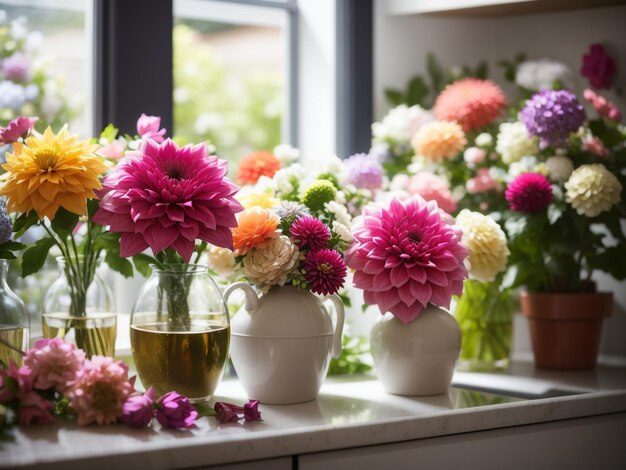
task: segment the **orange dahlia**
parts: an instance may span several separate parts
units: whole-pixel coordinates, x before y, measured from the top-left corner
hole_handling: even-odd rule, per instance
[[[434,107],[434,112],[437,119],[459,122],[465,132],[478,129],[490,124],[500,115],[505,105],[505,96],[501,89],[492,81],[473,78],[464,78],[449,84],[437,97]]]
[[[276,172],[281,168],[279,159],[270,152],[261,151],[249,154],[241,159],[237,173],[237,179],[240,184],[256,184],[261,176],[273,177]]]
[[[455,122],[435,121],[421,127],[412,140],[412,145],[416,154],[436,163],[440,163],[444,160],[453,158],[460,152],[461,152],[467,143],[464,133],[460,125]]]
[[[80,141],[76,135],[71,135],[65,125],[56,136],[49,126],[42,135],[34,132],[23,143],[13,142],[13,153],[7,153],[6,163],[1,166],[6,172],[2,177],[1,195],[7,196],[7,209],[11,212],[27,213],[34,209],[40,219],[47,217],[52,220],[60,207],[79,215],[87,215],[87,200],[96,198],[94,191],[102,188],[99,177],[108,170],[102,158],[94,154],[95,146],[86,141]]]
[[[240,213],[238,220],[238,226],[232,230],[234,250],[238,256],[244,255],[251,249],[258,246],[262,247],[267,240],[275,235],[280,219],[274,214],[270,210],[259,207],[253,207]]]

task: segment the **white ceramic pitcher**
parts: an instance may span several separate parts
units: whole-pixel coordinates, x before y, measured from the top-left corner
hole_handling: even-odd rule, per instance
[[[235,283],[224,294],[226,301],[234,290],[241,289],[245,294],[245,304],[231,320],[231,355],[236,372],[250,398],[269,404],[290,404],[315,400],[327,372],[331,354],[336,358],[340,356],[342,350],[341,341],[344,322],[344,310],[342,300],[336,295],[324,298],[332,302],[336,316],[335,326],[321,299],[306,290],[290,286],[275,286],[259,297],[249,283]]]

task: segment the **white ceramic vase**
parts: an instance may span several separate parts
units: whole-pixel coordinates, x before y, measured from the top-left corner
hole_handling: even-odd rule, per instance
[[[344,321],[344,312],[342,300],[336,295],[326,298],[333,303],[336,318],[335,327],[322,301],[308,291],[291,286],[276,286],[260,297],[248,283],[236,283],[225,292],[226,301],[234,290],[241,289],[245,294],[246,300],[244,306],[236,313],[231,322],[231,357],[238,376],[249,397],[266,404],[291,404],[315,400],[327,372],[331,355],[337,358],[341,353],[341,339]]]
[[[371,329],[371,350],[377,376],[387,391],[393,394],[415,396],[435,395],[446,393],[451,381],[456,361],[458,358],[461,346],[461,334],[456,320],[444,309],[428,305],[416,319],[408,324],[404,324],[390,313],[381,316]]]

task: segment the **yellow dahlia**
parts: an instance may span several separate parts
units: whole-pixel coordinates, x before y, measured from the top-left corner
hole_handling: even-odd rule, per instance
[[[463,232],[461,241],[470,251],[469,262],[470,266],[469,271],[472,276],[483,281],[493,281],[496,275],[506,268],[509,252],[505,235],[500,227],[491,217],[464,209],[456,216],[456,224]]]
[[[412,146],[417,155],[421,156],[432,162],[439,163],[444,160],[453,158],[460,152],[461,152],[467,143],[465,135],[460,125],[455,122],[439,121],[435,121],[426,124],[416,133],[412,140]]]
[[[279,203],[278,199],[267,193],[255,193],[251,192],[251,193],[237,195],[236,198],[243,206],[246,210],[253,207],[259,207],[269,209],[273,207]]]
[[[78,136],[70,134],[65,125],[56,136],[49,126],[43,134],[33,133],[22,143],[16,141],[13,145],[13,153],[7,153],[6,163],[1,166],[6,172],[2,177],[3,186],[0,190],[0,195],[7,196],[7,207],[9,211],[27,213],[34,209],[41,220],[46,217],[52,221],[60,207],[78,215],[86,215],[87,211],[86,202],[88,198],[97,198],[93,191],[102,188],[99,176],[105,173],[107,168],[102,158],[94,154],[95,146],[86,141],[78,140]]]

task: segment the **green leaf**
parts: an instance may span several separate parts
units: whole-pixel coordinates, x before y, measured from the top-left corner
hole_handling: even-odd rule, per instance
[[[597,269],[610,275],[616,280],[621,281],[626,279],[626,264],[622,261],[626,259],[626,245],[621,244],[616,246],[608,248],[601,253],[588,259],[589,264],[593,269]]]
[[[409,81],[407,101],[409,106],[416,105],[423,105],[424,100],[428,94],[429,90],[427,85],[421,76],[416,76]]]
[[[405,96],[401,91],[393,89],[385,89],[385,96],[388,102],[394,107],[399,105],[405,103]]]
[[[13,241],[8,241],[0,245],[0,250],[20,251],[23,250],[28,247],[25,244]]]
[[[87,204],[87,208],[88,216],[89,220],[92,220],[94,215],[98,211],[99,207],[99,200],[97,199],[88,199]]]
[[[116,139],[119,130],[112,124],[110,122],[105,128],[100,135],[100,138],[103,139],[108,140],[106,141],[111,142]]]
[[[37,214],[34,210],[32,210],[26,214],[21,214],[15,221],[13,225],[13,230],[16,238],[24,234],[29,227],[35,225],[39,222],[39,218]]]
[[[70,212],[63,208],[59,208],[54,218],[51,222],[51,226],[55,233],[56,233],[63,239],[71,235],[72,232],[77,224],[79,219],[78,215]]]
[[[21,272],[22,278],[37,272],[41,269],[44,264],[49,251],[55,244],[55,241],[50,237],[46,237],[39,240],[32,246],[26,249],[22,257]]]
[[[131,257],[136,270],[145,277],[149,277],[152,271],[149,264],[154,264],[159,265],[160,263],[154,258],[145,254],[141,253]]]
[[[128,278],[133,276],[133,264],[126,258],[122,258],[119,254],[119,249],[112,251],[106,251],[105,261],[110,268],[115,271],[121,273],[124,277]]]
[[[205,417],[203,416],[212,417],[216,415],[216,414],[215,410],[208,403],[204,403],[200,402],[202,403],[197,403],[193,404],[193,405],[198,413],[199,417]]]
[[[12,252],[8,250],[4,250],[0,249],[0,259],[10,260],[17,259],[16,255]]]
[[[488,73],[488,65],[487,63],[483,61],[477,67],[475,71],[475,77],[482,79],[487,79]]]
[[[432,84],[433,88],[435,92],[440,92],[444,86],[443,73],[441,67],[433,53],[428,53],[427,60],[427,68]]]

